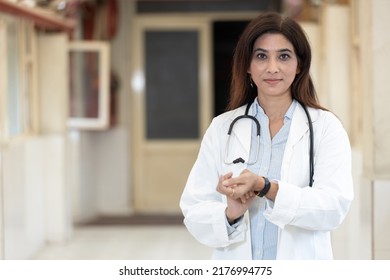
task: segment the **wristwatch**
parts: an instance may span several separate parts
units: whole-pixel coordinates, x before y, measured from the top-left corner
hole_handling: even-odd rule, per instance
[[[271,185],[269,179],[267,177],[263,177],[265,182],[264,188],[259,192],[258,192],[257,196],[262,197],[263,197],[267,194],[270,189]]]

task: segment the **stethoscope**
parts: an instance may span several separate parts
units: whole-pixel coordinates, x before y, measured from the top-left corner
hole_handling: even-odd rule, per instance
[[[228,137],[226,146],[224,163],[229,165],[230,164],[246,163],[244,159],[240,157],[230,162],[227,161],[230,144],[230,137],[234,127],[235,123],[241,119],[250,119],[255,122],[256,128],[256,137],[257,141],[256,150],[256,155],[253,161],[248,160],[247,165],[253,165],[258,161],[258,157],[260,149],[260,135],[261,127],[259,121],[253,116],[249,115],[249,110],[251,106],[254,101],[248,103],[246,107],[245,114],[237,117],[233,120],[229,127],[228,133]],[[309,184],[310,188],[313,184],[314,170],[314,149],[313,151],[314,141],[313,128],[311,118],[305,105],[301,102],[299,102],[303,108],[306,114],[308,122],[309,128],[310,148],[309,146],[310,168],[310,180]]]

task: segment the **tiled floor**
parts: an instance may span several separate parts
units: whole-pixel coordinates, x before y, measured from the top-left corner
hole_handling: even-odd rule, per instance
[[[165,259],[170,260],[175,259],[182,260],[195,259],[193,260],[210,259],[211,255],[211,249],[199,244],[187,231],[183,225],[155,226],[128,226],[123,225],[111,226],[91,226],[75,227],[72,239],[66,243],[49,245],[33,258],[44,260],[83,260],[87,259],[92,260],[110,259],[115,260],[146,260],[157,259],[161,260]]]

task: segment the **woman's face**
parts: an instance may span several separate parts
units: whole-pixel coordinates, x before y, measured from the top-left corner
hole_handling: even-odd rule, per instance
[[[285,36],[281,34],[275,34],[269,33],[261,36],[254,42],[252,57],[248,72],[251,76],[258,89],[258,95],[266,97],[288,95],[291,97],[290,87],[299,71],[298,60],[293,46]]]

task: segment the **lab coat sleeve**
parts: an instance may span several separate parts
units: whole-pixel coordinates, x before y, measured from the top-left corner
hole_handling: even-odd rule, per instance
[[[267,219],[282,228],[288,225],[311,230],[321,230],[326,231],[334,229],[340,225],[344,219],[348,211],[353,198],[353,187],[351,167],[351,150],[349,140],[347,134],[338,119],[333,115],[329,113],[325,116],[324,125],[315,133],[315,137],[318,141],[315,150],[314,182],[313,187],[299,185],[282,180],[278,181],[279,189],[273,206],[269,202],[265,214]],[[298,173],[297,167],[300,168],[299,160],[302,162],[302,157],[297,157],[292,159],[289,169],[289,177],[294,177],[294,173]]]
[[[226,222],[225,210],[227,206],[226,200],[221,194],[216,191],[220,173],[221,152],[220,147],[221,135],[219,135],[219,129],[214,120],[204,135],[198,157],[189,175],[185,188],[181,197],[180,204],[184,217],[184,223],[191,234],[202,244],[215,248],[228,246],[241,241],[245,239],[246,223],[242,221],[233,232],[229,231]]]

